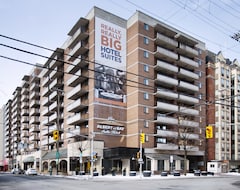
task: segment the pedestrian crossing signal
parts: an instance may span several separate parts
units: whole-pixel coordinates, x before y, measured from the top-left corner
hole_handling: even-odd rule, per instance
[[[59,140],[59,131],[58,130],[54,130],[53,133],[53,138],[55,141]]]
[[[211,126],[207,126],[206,129],[206,139],[214,138],[213,137],[213,127]]]

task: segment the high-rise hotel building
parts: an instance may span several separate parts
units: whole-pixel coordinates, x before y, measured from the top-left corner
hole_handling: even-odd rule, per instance
[[[56,49],[36,75],[23,77],[23,85],[14,91],[14,99],[8,102],[5,107],[6,131],[13,131],[5,134],[9,138],[6,142],[6,154],[13,166],[19,165],[25,169],[31,166],[35,167],[42,172],[47,172],[51,168],[55,171],[71,174],[76,170],[87,172],[93,168],[100,173],[109,171],[113,169],[120,171],[126,167],[127,172],[139,170],[139,150],[143,161],[143,168],[156,173],[165,170],[189,170],[204,167],[205,153],[206,102],[204,97],[206,93],[205,76],[205,44],[197,39],[139,11],[127,20],[119,17],[96,7],[94,7],[85,18],[80,18],[69,32],[68,37],[62,47]],[[145,142],[140,144],[140,133],[145,135]],[[54,140],[56,133],[56,129],[59,134],[58,138]]]

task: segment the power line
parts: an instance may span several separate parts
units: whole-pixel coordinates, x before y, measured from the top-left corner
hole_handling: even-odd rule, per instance
[[[2,37],[10,40],[17,41],[17,42],[29,45],[35,47],[49,51],[54,52],[61,53],[63,53],[58,50],[55,50],[39,45],[25,41],[21,40],[11,37],[1,34],[0,33],[0,37]],[[64,53],[63,54],[63,55],[73,57],[71,58],[79,59],[85,61],[89,63],[91,63],[99,65],[104,65],[96,62],[97,61],[92,61],[85,59],[74,56]],[[125,71],[127,75],[128,74],[129,74],[140,77],[144,77],[143,76],[135,74],[136,73],[130,73],[132,72]],[[109,68],[116,69],[116,68],[110,66],[106,66]],[[150,78],[149,78],[151,80],[155,80]]]
[[[63,71],[58,71],[58,70],[47,67],[46,66],[38,65],[28,62],[17,59],[11,58],[6,56],[0,55],[0,57],[6,59],[17,62],[32,66],[37,67],[44,69],[50,70],[63,73],[66,74],[71,74]],[[81,77],[85,77],[87,79],[91,79],[96,80],[95,78],[83,76],[82,75],[72,74],[73,75]],[[150,87],[144,86],[140,88],[147,89],[149,90],[150,88],[151,90],[154,88]],[[134,86],[126,84],[126,86],[132,87],[135,88],[139,88],[138,86]],[[115,82],[111,82],[107,81],[107,82],[112,83],[117,83]],[[102,82],[106,82],[105,80],[101,80]],[[143,82],[142,85],[144,85]],[[55,60],[57,59],[52,59]]]

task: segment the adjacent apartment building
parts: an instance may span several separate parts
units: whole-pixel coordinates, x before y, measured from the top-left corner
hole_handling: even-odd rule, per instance
[[[207,60],[210,72],[209,76],[211,75],[214,80],[210,85],[213,90],[209,90],[207,94],[209,98],[208,118],[212,121],[207,123],[212,125],[214,129],[214,138],[209,140],[208,146],[209,160],[217,160],[222,162],[222,171],[227,171],[231,169],[239,168],[240,164],[240,127],[239,123],[240,119],[240,102],[240,98],[239,94],[240,90],[240,65],[236,59],[232,61],[228,59],[223,56],[222,52],[215,54],[209,51]]]
[[[205,155],[206,100],[204,96],[206,92],[206,68],[205,59],[206,55],[205,44],[199,40],[139,11],[135,13],[127,20],[94,6],[85,18],[80,18],[68,33],[68,37],[62,47],[56,49],[43,65],[37,65],[29,75],[24,76],[22,85],[16,88],[12,99],[5,105],[4,116],[6,137],[5,154],[9,161],[9,166],[22,168],[35,167],[41,172],[47,172],[51,169],[56,173],[73,174],[77,171],[87,173],[95,171],[99,173],[106,173],[113,170],[120,172],[125,168],[128,174],[131,171],[139,171],[139,165],[143,163],[143,169],[150,170],[155,173],[163,171],[179,170],[183,171],[204,168],[206,159]],[[145,139],[140,142],[140,134],[144,135]]]

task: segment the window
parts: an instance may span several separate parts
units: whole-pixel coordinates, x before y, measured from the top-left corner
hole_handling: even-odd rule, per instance
[[[149,72],[149,66],[148,65],[144,65],[144,70],[145,72]]]
[[[144,99],[147,100],[149,99],[149,95],[146,91],[144,94]]]
[[[149,85],[149,80],[148,79],[144,79],[144,85]]]
[[[199,86],[200,90],[202,87],[202,83],[200,81]]]
[[[240,75],[238,73],[237,78],[238,82],[240,82]]]
[[[149,113],[149,111],[148,107],[144,107],[144,113],[147,113],[145,114]]]
[[[144,120],[144,127],[147,128],[149,127],[149,122],[146,120]]]
[[[229,69],[226,69],[226,77],[229,78]]]
[[[159,143],[166,144],[167,142],[166,138],[158,138],[156,139],[157,143]]]
[[[222,77],[221,79],[221,87],[224,87],[225,85],[225,81]]]
[[[149,44],[149,39],[146,37],[144,37],[144,44]]]
[[[226,88],[229,88],[230,86],[229,80],[226,80]]]
[[[200,70],[198,74],[200,78],[201,76],[202,78],[202,72]]]
[[[197,60],[199,66],[203,65],[202,64],[202,60],[200,59]]]
[[[144,29],[148,31],[149,29],[149,25],[145,23],[144,24]]]
[[[144,51],[144,56],[145,58],[149,58],[149,53],[146,51]]]
[[[202,50],[200,49],[198,49],[198,55],[201,55],[202,54]]]
[[[225,72],[225,70],[222,66],[221,68],[221,76],[224,76]]]

